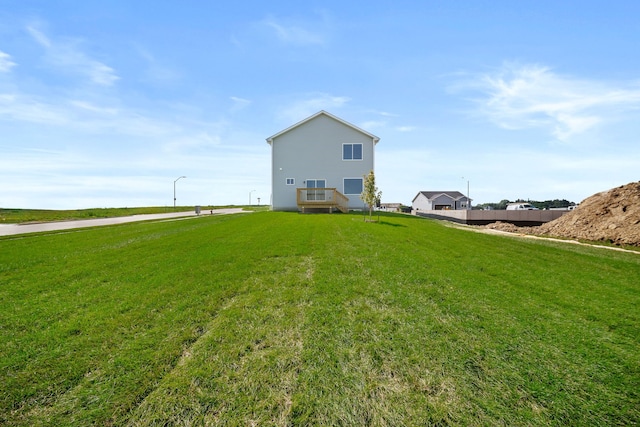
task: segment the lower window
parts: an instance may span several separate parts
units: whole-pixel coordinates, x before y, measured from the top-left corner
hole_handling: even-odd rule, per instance
[[[293,178],[286,178],[286,185],[295,185],[295,179]]]
[[[363,190],[363,178],[344,178],[343,182],[344,194],[351,195],[360,195]]]

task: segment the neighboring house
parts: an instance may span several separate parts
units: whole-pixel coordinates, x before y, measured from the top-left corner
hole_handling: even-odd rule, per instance
[[[470,199],[463,194],[457,191],[420,191],[414,198],[412,202],[412,208],[414,211],[435,210],[461,210],[470,209]]]
[[[268,138],[272,151],[272,196],[271,205],[273,210],[300,210],[304,212],[305,208],[336,208],[346,211],[350,209],[362,209],[366,207],[360,196],[363,190],[364,176],[374,169],[374,150],[379,138],[325,111],[321,111]]]
[[[402,208],[402,204],[400,203],[381,203],[380,205],[380,209],[383,210],[390,212],[401,212]]]

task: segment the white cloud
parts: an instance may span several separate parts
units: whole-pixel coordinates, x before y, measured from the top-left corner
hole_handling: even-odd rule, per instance
[[[11,60],[11,56],[8,54],[4,52],[0,51],[0,72],[8,72],[10,71],[12,67],[16,66],[17,64]]]
[[[70,100],[69,104],[82,110],[94,113],[107,115],[112,116],[118,114],[118,109],[111,107],[105,107],[99,106],[89,102],[80,100]]]
[[[380,114],[381,116],[388,117],[399,117],[399,115],[397,114],[387,112],[383,111],[382,111],[377,114]]]
[[[116,74],[114,69],[108,66],[97,61],[92,60],[87,62],[86,66],[86,70],[87,74],[93,82],[97,84],[106,86],[110,86],[120,78]]]
[[[478,101],[480,112],[499,126],[506,129],[546,128],[553,136],[560,140],[567,140],[575,135],[589,131],[598,125],[612,119],[614,113],[640,107],[640,87],[636,84],[613,84],[557,74],[548,67],[536,65],[527,65],[505,64],[501,69],[494,73],[482,75],[472,84],[464,84],[456,89],[475,88],[484,94]]]
[[[302,120],[311,115],[316,113],[321,110],[332,112],[331,110],[339,108],[343,106],[351,100],[347,97],[336,96],[320,93],[322,94],[311,94],[309,98],[300,100],[295,102],[291,105],[281,110],[278,115],[282,119],[292,123]]]
[[[45,48],[47,62],[55,67],[68,73],[83,75],[95,84],[103,86],[112,86],[119,78],[113,68],[105,64],[90,57],[81,50],[77,40],[60,40],[52,41],[45,33],[32,25],[27,27],[27,30],[36,42]]]
[[[371,129],[382,128],[386,126],[388,122],[377,120],[379,121],[374,120],[370,120],[370,121],[363,122],[359,127],[363,129]]]
[[[152,54],[150,50],[140,44],[134,43],[133,46],[142,59],[145,61],[146,65],[145,75],[150,81],[165,85],[179,80],[181,76],[177,70],[162,63]]]
[[[44,33],[37,29],[33,26],[27,26],[27,28],[26,28],[29,33],[35,40],[37,42],[42,46],[46,48],[50,48],[52,45],[50,40]]]
[[[72,116],[69,111],[52,104],[44,102],[34,98],[17,94],[0,94],[0,119],[5,118],[14,121],[22,121],[32,123],[59,125],[65,125],[73,123]]]
[[[128,135],[138,137],[142,139],[155,138],[168,138],[184,134],[186,129],[199,128],[201,124],[194,124],[192,120],[166,119],[160,115],[128,108],[124,108],[78,99],[50,98],[44,101],[41,97],[31,94],[9,93],[0,93],[0,120],[7,120],[47,126],[54,126],[57,130],[97,135],[101,133],[108,135]]]
[[[243,98],[232,96],[230,98],[233,102],[233,106],[231,107],[231,111],[237,111],[241,110],[245,108],[251,104],[251,101]]]
[[[240,146],[233,141],[228,141],[234,149],[221,149],[209,148],[203,152],[188,150],[177,152],[157,151],[127,155],[120,153],[105,153],[101,155],[85,150],[81,151],[65,149],[53,150],[16,150],[0,147],[0,169],[7,176],[12,176],[14,184],[0,195],[0,207],[70,209],[117,206],[160,206],[173,204],[173,182],[177,176],[186,175],[187,179],[179,181],[177,196],[179,205],[229,204],[247,204],[250,190],[254,204],[260,196],[262,204],[269,202],[270,188],[269,174],[270,154],[267,144],[259,144],[260,150],[253,146]],[[194,135],[202,142],[208,138],[216,139],[203,133]],[[256,135],[252,140],[260,141]],[[129,143],[135,144],[134,138]]]
[[[279,22],[274,17],[268,17],[262,23],[273,30],[280,41],[288,44],[304,46],[307,45],[321,45],[325,44],[325,36],[319,31],[315,31],[304,28],[297,24],[287,24]]]
[[[201,132],[191,135],[183,135],[173,139],[171,141],[164,145],[164,150],[168,152],[177,152],[185,150],[193,151],[195,149],[206,149],[220,145],[222,139],[217,135],[212,135],[207,132]]]

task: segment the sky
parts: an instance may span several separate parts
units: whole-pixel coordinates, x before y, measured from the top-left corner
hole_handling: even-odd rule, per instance
[[[152,1],[0,0],[0,208],[75,209],[113,207],[173,206],[175,192],[178,206],[270,203],[270,148],[265,139],[323,109],[379,137],[375,155],[375,175],[384,202],[409,204],[419,191],[459,191],[469,195],[475,204],[521,199],[530,200],[566,199],[577,203],[597,192],[640,180],[640,1],[578,1],[448,1],[332,1]]]

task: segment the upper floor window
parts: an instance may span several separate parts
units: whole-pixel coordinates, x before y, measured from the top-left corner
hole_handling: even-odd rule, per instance
[[[343,160],[363,160],[363,155],[362,144],[343,144]]]

